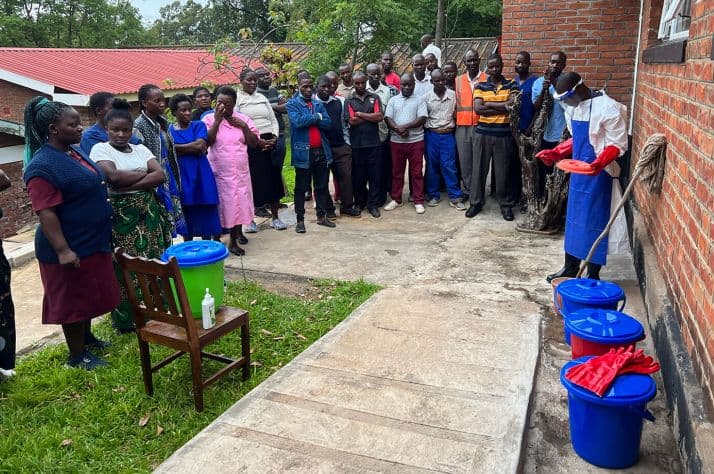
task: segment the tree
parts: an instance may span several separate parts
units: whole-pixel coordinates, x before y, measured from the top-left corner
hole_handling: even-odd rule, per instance
[[[155,21],[151,29],[152,33],[156,36],[161,44],[197,44],[215,42],[217,33],[215,27],[211,25],[210,20],[213,16],[213,7],[210,3],[205,8],[202,4],[189,0],[184,4],[176,0],[172,3],[161,7],[159,11],[159,19]]]
[[[56,47],[104,47],[133,46],[143,44],[150,39],[141,23],[141,17],[137,9],[126,0],[5,0],[0,15],[0,44],[15,46]]]
[[[437,47],[441,47],[442,38],[444,31],[444,27],[446,19],[445,0],[437,0],[437,9],[436,28],[434,41]]]
[[[297,0],[293,3],[291,37],[306,42],[312,49],[305,63],[305,68],[313,72],[322,72],[333,69],[346,60],[354,65],[373,60],[396,43],[402,43],[411,39],[419,27],[419,20],[412,10],[405,7],[404,2],[399,0],[383,0],[379,2],[368,0],[338,0],[334,1],[312,0]]]

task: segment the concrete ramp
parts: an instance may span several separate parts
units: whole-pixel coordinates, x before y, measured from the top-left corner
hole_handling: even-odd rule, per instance
[[[472,221],[442,204],[441,208],[428,210],[430,221],[404,207],[380,220],[339,220],[337,232],[308,225],[312,244],[291,232],[265,231],[256,237],[259,246],[275,249],[273,260],[245,258],[245,267],[253,271],[277,271],[280,258],[293,256],[295,266],[316,271],[308,276],[337,277],[365,273],[385,287],[333,330],[243,398],[164,462],[155,472],[177,473],[218,472],[454,472],[517,472],[539,348],[540,309],[531,292],[548,290],[542,275],[559,264],[560,244],[557,240],[514,233],[513,224],[503,222],[496,208]],[[379,254],[381,269],[362,265],[354,245],[367,227],[383,226],[383,230],[369,229],[368,253],[370,265]],[[324,240],[329,243],[320,247],[322,255],[308,249]],[[399,245],[401,231],[393,223],[410,230]],[[390,249],[398,249],[402,255],[389,261]],[[258,247],[251,242],[248,252]]]

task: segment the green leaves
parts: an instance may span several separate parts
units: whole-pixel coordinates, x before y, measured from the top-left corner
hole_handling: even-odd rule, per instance
[[[4,46],[69,47],[96,47],[109,48],[150,43],[149,36],[141,23],[141,16],[136,8],[131,5],[128,0],[63,0],[25,1],[7,0],[0,12],[0,43]]]

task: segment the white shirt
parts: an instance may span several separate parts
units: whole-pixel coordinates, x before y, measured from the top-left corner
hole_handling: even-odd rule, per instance
[[[268,99],[260,93],[256,92],[252,94],[248,94],[242,91],[237,91],[237,98],[235,110],[251,118],[255,126],[261,134],[266,134],[271,133],[277,137],[279,133],[279,124]]]
[[[439,65],[441,65],[441,49],[432,43],[429,43],[424,49],[422,53],[423,56],[427,56],[426,55],[431,53],[432,55],[433,53],[436,58],[438,66]]]
[[[90,153],[90,158],[97,163],[104,161],[112,162],[115,166],[117,170],[130,171],[148,171],[148,161],[155,158],[150,150],[143,145],[128,144],[131,150],[127,153],[119,151],[107,142],[103,143],[97,143],[92,149]],[[118,194],[116,193],[110,189],[110,194]]]
[[[562,102],[568,131],[572,134],[572,120],[583,121],[589,120],[589,140],[594,149],[596,155],[600,154],[606,146],[615,145],[620,151],[620,157],[628,148],[627,125],[627,108],[623,105],[603,93],[602,95],[581,102],[575,107],[569,106]],[[620,166],[614,161],[604,169],[612,176],[617,177],[620,173]]]
[[[420,117],[428,117],[428,111],[423,98],[418,96],[414,93],[411,97],[405,97],[401,94],[392,98],[387,106],[385,113],[385,117],[391,118],[397,126],[406,124]],[[408,130],[409,134],[406,138],[393,133],[390,140],[395,143],[414,143],[423,140],[424,134],[423,127],[413,128]]]
[[[380,83],[376,89],[373,89],[368,80],[367,86],[367,90],[379,96],[383,106],[385,109],[388,103],[392,96],[390,89],[385,85]],[[380,139],[383,143],[388,137],[388,128],[384,120],[379,122],[379,131]]]
[[[456,103],[454,90],[447,89],[441,99],[433,90],[422,97],[426,104],[428,112],[427,122],[424,126],[428,129],[434,129],[455,128],[455,123],[454,114]]]
[[[420,97],[426,94],[433,89],[429,75],[425,74],[425,78],[421,81],[414,76],[415,86],[413,95]]]

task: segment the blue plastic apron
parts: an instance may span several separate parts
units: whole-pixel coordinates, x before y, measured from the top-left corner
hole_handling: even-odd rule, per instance
[[[610,212],[612,185],[612,177],[604,170],[594,177],[571,172],[566,217],[565,240],[564,246],[565,252],[578,258],[585,259],[592,245],[606,226],[610,216]],[[595,160],[596,154],[589,137],[590,119],[592,108],[592,98],[588,120],[582,121],[572,120],[573,150],[573,158],[590,163]],[[601,265],[606,265],[608,239],[603,239],[596,249],[590,262]]]

